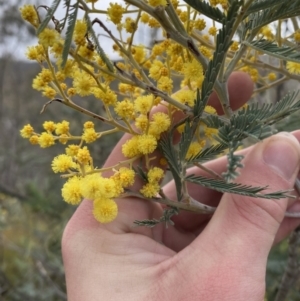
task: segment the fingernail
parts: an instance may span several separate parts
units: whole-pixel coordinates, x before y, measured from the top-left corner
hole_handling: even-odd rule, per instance
[[[299,167],[299,154],[297,148],[298,141],[291,134],[287,133],[281,133],[276,135],[269,139],[269,140],[265,146],[263,153],[263,158],[266,163],[278,174],[285,178],[285,179],[289,180]]]

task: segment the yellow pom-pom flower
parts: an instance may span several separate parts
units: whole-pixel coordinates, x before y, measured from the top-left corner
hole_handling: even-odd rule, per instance
[[[287,62],[286,67],[289,72],[295,74],[300,74],[300,63],[292,62]]]
[[[50,99],[56,98],[55,97],[57,93],[56,90],[48,86],[49,87],[45,87],[43,93],[42,91],[42,95]]]
[[[84,129],[89,129],[94,128],[94,123],[92,121],[88,121],[84,123]]]
[[[129,33],[133,33],[137,28],[137,24],[136,24],[135,20],[129,17],[128,16],[125,20],[124,26],[123,24],[125,30]]]
[[[115,111],[118,115],[119,116],[123,118],[127,118],[132,119],[134,116],[134,106],[132,102],[128,99],[124,99],[123,101],[117,103],[117,104],[114,109]]]
[[[34,132],[34,131],[33,127],[29,124],[28,124],[24,126],[20,131],[21,136],[24,138],[30,138],[31,136]]]
[[[199,81],[199,79],[204,79],[203,72],[203,68],[201,64],[197,61],[194,59],[190,62],[188,62],[184,64],[183,73],[185,78],[192,81]]]
[[[217,114],[217,112],[215,108],[211,106],[207,105],[206,104],[204,111],[207,113],[213,114]]]
[[[137,97],[135,101],[134,102],[134,108],[137,113],[140,113],[145,115],[150,112],[151,108],[152,108],[153,100],[153,96],[151,95],[147,95],[145,96],[141,96]]]
[[[120,4],[114,3],[109,3],[109,7],[110,6],[107,10],[108,16],[111,21],[115,24],[117,25],[118,24],[121,22],[123,14],[125,10],[124,9]]]
[[[133,137],[125,142],[122,146],[122,152],[124,156],[128,158],[132,158],[140,154],[138,147],[139,136],[133,136]]]
[[[116,218],[118,213],[118,209],[117,205],[113,200],[109,199],[95,199],[93,203],[93,214],[96,220],[100,222],[101,223],[107,223],[111,222]]]
[[[68,204],[76,205],[80,203],[82,199],[82,196],[80,190],[80,185],[81,179],[77,177],[72,177],[65,183],[62,189],[62,196],[65,202],[70,203]]]
[[[147,176],[149,183],[157,183],[163,178],[164,174],[164,170],[160,168],[156,167],[151,168],[148,172],[147,175]]]
[[[273,72],[272,72],[268,74],[268,78],[271,82],[272,81],[276,80],[277,77],[275,73]]]
[[[52,132],[56,129],[56,124],[52,121],[46,121],[43,123],[43,127],[46,131],[51,133]]]
[[[58,135],[64,134],[68,134],[69,132],[69,122],[64,120],[65,121],[60,122],[62,123],[57,123],[56,126],[55,133]]]
[[[94,128],[87,128],[89,129],[85,129],[83,135],[82,134],[82,139],[87,143],[91,143],[95,141],[96,139],[97,141],[98,135],[95,131]]]
[[[63,154],[56,156],[53,160],[51,165],[54,172],[54,173],[65,172],[66,172],[73,168],[76,168],[76,164],[71,157],[65,154]]]
[[[29,138],[29,142],[33,145],[37,145],[39,140],[39,137],[36,135],[34,135]]]
[[[57,31],[53,29],[47,28],[45,28],[39,35],[39,43],[45,47],[49,47],[53,46],[54,43],[59,40],[59,35]]]
[[[153,114],[152,119],[152,120],[150,123],[149,134],[151,134],[155,136],[157,136],[166,131],[170,127],[171,123],[170,117],[166,114],[162,112],[160,112]]]
[[[193,107],[195,102],[195,98],[196,96],[194,91],[190,90],[180,90],[180,91],[174,94],[173,97],[178,101],[181,103],[185,104],[191,107]]]
[[[157,81],[161,76],[161,70],[164,66],[165,67],[163,63],[161,61],[157,60],[155,60],[152,64],[150,69],[149,72],[149,77],[150,77]]]
[[[121,167],[118,172],[118,177],[120,181],[120,184],[125,188],[133,185],[134,183],[135,174],[134,170],[125,167]]]
[[[103,178],[98,174],[90,174],[92,175],[88,175],[83,178],[80,184],[81,193],[85,199],[86,198],[92,200],[98,198],[96,197],[101,197],[100,188],[101,182]]]
[[[98,88],[96,88],[92,90],[92,92],[96,98],[100,99],[105,105],[108,105],[115,106],[117,102],[117,97],[116,93],[108,88],[107,88],[105,92]]]
[[[23,19],[31,24],[35,27],[39,26],[38,25],[39,18],[38,17],[36,10],[33,5],[25,5],[20,8],[21,15]]]
[[[157,140],[153,135],[149,135],[143,134],[145,135],[140,135],[138,139],[138,151],[144,155],[150,154],[156,149],[157,145]]]
[[[148,198],[151,198],[156,196],[160,189],[160,185],[157,183],[148,183],[144,185],[140,191],[142,195],[143,195]]]
[[[92,93],[92,89],[94,86],[96,84],[94,79],[88,74],[84,72],[76,72],[74,78],[73,82],[73,86],[76,91],[76,93],[82,96],[86,96],[91,94]]]
[[[209,34],[213,36],[215,36],[217,33],[218,29],[217,28],[213,26],[214,27],[210,27],[208,31]]]
[[[72,145],[68,145],[68,146],[65,150],[67,155],[70,156],[76,156],[78,152],[79,148],[80,149],[79,145],[78,145],[70,144]]]
[[[77,155],[76,153],[76,158],[78,162],[79,163],[84,165],[88,165],[91,162],[92,158],[89,151],[86,146],[78,150]]]
[[[43,148],[46,148],[51,146],[55,144],[54,138],[53,135],[46,132],[43,132],[39,137],[38,141],[39,145]]]
[[[135,121],[135,125],[136,127],[144,132],[146,132],[147,128],[148,128],[149,120],[147,116],[148,115],[145,115],[141,114],[141,115],[137,117]]]

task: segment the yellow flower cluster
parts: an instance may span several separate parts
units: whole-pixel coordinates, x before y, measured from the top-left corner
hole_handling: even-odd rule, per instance
[[[118,208],[116,203],[113,199],[118,197],[125,189],[133,185],[135,174],[133,170],[125,167],[122,167],[109,178],[105,178],[100,175],[99,172],[86,175],[76,176],[69,178],[62,188],[62,195],[65,201],[74,205],[78,205],[83,198],[87,199],[93,202],[93,214],[96,219],[97,220],[102,223],[106,223],[110,222],[116,218],[118,213]],[[53,159],[52,167],[58,167],[58,161],[65,162],[70,163],[69,168],[73,162],[71,156],[61,155]],[[61,170],[67,167],[68,164],[66,163]],[[69,156],[69,159],[65,158]]]
[[[161,169],[157,167],[153,167],[148,171],[147,176],[148,183],[147,183],[142,187],[140,191],[142,194],[143,195],[148,198],[151,198],[156,196],[160,189],[159,181],[162,179],[164,175],[164,171]]]
[[[80,140],[80,146],[84,142],[89,143],[93,142],[101,137],[101,132],[97,133],[94,128],[94,124],[92,122],[88,122],[84,124],[83,134],[80,136],[74,136],[70,134],[69,122],[64,120],[64,121],[56,123],[52,121],[44,121],[43,126],[45,132],[40,133],[36,133],[33,128],[30,124],[25,125],[20,131],[21,136],[28,139],[33,144],[39,144],[41,148],[46,148],[51,146],[55,144],[55,141],[59,141],[60,143],[65,144],[69,141],[74,140]],[[80,153],[78,148],[76,151],[76,155],[79,152],[81,155],[81,160],[88,161],[92,159],[86,155],[89,158],[83,159],[85,152],[85,146]]]
[[[39,18],[36,10],[34,6],[30,5],[24,5],[24,6],[20,8],[21,15],[24,20],[28,22],[35,27],[38,27],[39,23]]]
[[[38,34],[38,45],[28,47],[26,54],[28,59],[39,63],[41,70],[33,80],[32,87],[40,92],[52,101],[58,101],[65,105],[82,112],[111,127],[107,131],[97,132],[93,122],[89,121],[84,124],[81,136],[71,135],[69,122],[65,120],[61,122],[45,121],[43,125],[44,131],[38,134],[29,123],[20,132],[21,136],[43,148],[49,147],[58,142],[62,144],[75,143],[66,145],[65,153],[55,157],[52,162],[52,168],[55,173],[63,173],[68,179],[62,189],[62,194],[65,201],[71,204],[79,204],[83,198],[92,200],[94,206],[93,213],[96,219],[103,223],[109,222],[116,218],[118,209],[115,199],[135,183],[135,172],[132,167],[141,157],[145,161],[143,167],[147,179],[139,192],[146,198],[156,197],[160,190],[160,183],[165,171],[157,167],[151,167],[162,135],[172,129],[171,124],[180,109],[185,113],[194,107],[197,89],[201,90],[207,63],[214,55],[219,30],[213,21],[212,25],[207,25],[206,21],[198,11],[177,0],[146,0],[141,3],[148,9],[132,10],[133,5],[109,2],[106,12],[101,9],[101,13],[106,13],[108,22],[113,26],[118,34],[98,23],[113,42],[112,51],[116,52],[122,60],[114,64],[109,64],[103,53],[94,44],[94,38],[86,18],[76,19],[68,58],[62,56],[65,45],[64,35],[56,28],[47,27]],[[108,167],[112,176],[108,177],[101,176],[101,169],[94,168],[92,157],[86,144],[96,142],[101,136],[121,131],[127,133],[129,138],[122,145],[122,152],[126,159],[112,167]],[[156,12],[170,9],[164,18],[177,18],[174,26],[184,32],[182,39],[190,36],[194,45],[186,46],[171,39],[172,35],[162,29],[161,40],[156,41],[152,48],[139,44],[136,39],[138,26],[142,25],[149,28],[162,28],[163,19],[154,18]],[[267,86],[271,81],[273,85],[277,77],[276,67],[272,66],[265,75],[261,76],[257,67],[259,54],[255,49],[245,51],[236,65],[236,69],[248,73],[254,82]],[[188,161],[201,152],[206,145],[215,143],[214,138],[219,129],[211,128],[200,122],[194,136],[190,142],[186,157]],[[25,5],[20,10],[22,18],[38,29],[41,22],[36,8],[31,5]],[[101,103],[98,113],[88,111],[72,99],[79,96],[87,99],[94,98]],[[224,72],[232,58],[239,57],[239,52],[245,45],[233,40],[222,68]],[[256,38],[272,41],[277,38],[272,27],[265,25],[257,33]],[[85,18],[100,10],[96,9],[98,0],[85,0],[80,7],[85,13]],[[300,63],[288,62],[282,65],[286,74],[300,74]],[[208,0],[211,6],[218,6],[226,16],[230,2],[226,0]],[[300,39],[300,32],[296,29],[288,39],[298,43]],[[205,112],[209,114],[216,114],[216,109],[206,105]],[[177,127],[179,134],[184,131],[185,123]],[[168,165],[166,158],[161,158],[162,165]],[[181,91],[174,93],[178,86],[183,87]],[[115,85],[111,84],[115,80],[119,82]]]

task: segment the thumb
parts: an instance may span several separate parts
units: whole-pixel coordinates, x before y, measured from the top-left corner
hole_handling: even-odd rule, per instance
[[[206,245],[206,248],[218,249],[223,258],[237,260],[240,266],[247,269],[258,267],[265,269],[267,257],[273,243],[275,236],[284,217],[288,202],[288,199],[284,199],[276,200],[255,198],[225,193],[216,211],[208,225],[199,237],[193,243],[201,245]],[[248,185],[255,186],[268,186],[265,192],[272,192],[280,190],[292,189],[299,170],[300,154],[300,150],[299,143],[295,137],[288,133],[280,133],[265,140],[257,144],[246,156],[243,161],[244,165],[237,182]],[[244,260],[245,264],[240,265]]]
[[[210,287],[209,292],[218,292],[219,297],[204,300],[229,300],[228,293],[231,300],[259,300],[263,299],[267,258],[276,234],[283,219],[287,205],[288,199],[273,200],[269,199],[262,199],[225,193],[222,198],[215,213],[205,229],[180,255],[183,265],[189,267],[186,277],[189,279],[197,279],[198,286]],[[254,186],[268,186],[267,192],[272,192],[280,190],[292,189],[299,169],[300,153],[299,141],[290,134],[281,133],[255,145],[244,158],[244,167],[237,182]],[[195,275],[200,275],[200,278],[195,278]]]

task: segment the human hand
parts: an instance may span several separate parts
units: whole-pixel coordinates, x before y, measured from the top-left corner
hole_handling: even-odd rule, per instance
[[[274,200],[258,199],[232,194],[224,194],[191,184],[188,191],[196,199],[211,206],[219,206],[213,216],[183,212],[173,218],[176,226],[166,229],[162,223],[153,228],[133,227],[133,220],[160,218],[163,208],[158,204],[132,198],[118,200],[119,213],[117,219],[109,224],[99,224],[92,215],[92,203],[84,200],[69,222],[64,233],[62,244],[67,285],[68,297],[70,301],[123,300],[258,300],[263,300],[265,289],[265,277],[267,256],[274,242],[278,242],[289,234],[300,223],[299,219],[283,218],[287,207],[292,205],[289,211],[300,209],[300,203],[288,199]],[[299,170],[300,154],[300,131],[293,134],[279,134],[242,151],[245,156],[243,169],[238,181],[248,185],[259,186],[269,185],[268,191],[292,189]],[[249,98],[250,80],[240,74],[232,77],[229,88],[231,100],[238,108]],[[210,162],[206,166],[220,174],[226,170],[226,158],[221,158]],[[122,160],[121,140],[105,164],[109,166]],[[175,188],[172,182],[164,187],[164,193],[174,200]],[[205,175],[203,171],[196,169],[195,173]],[[243,91],[238,92],[237,89],[242,87]],[[217,100],[214,95],[211,101]]]

